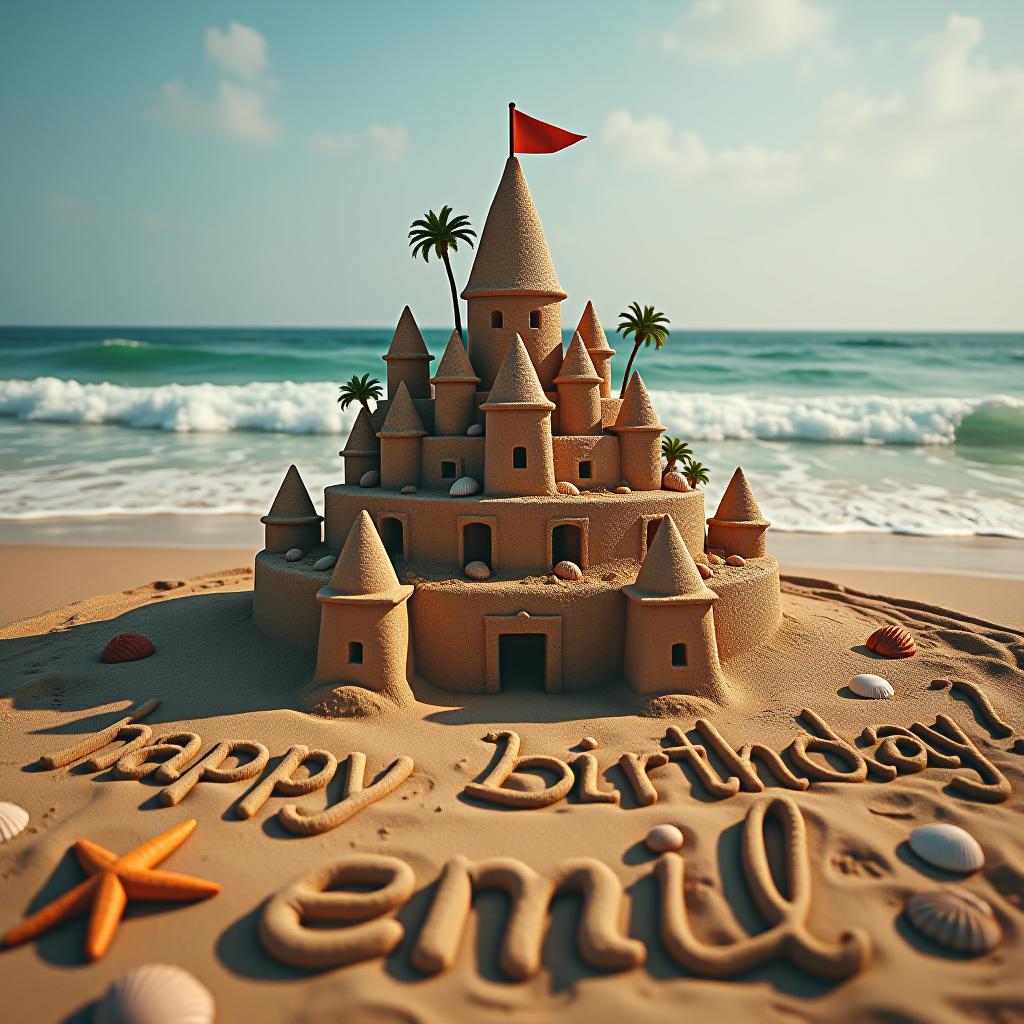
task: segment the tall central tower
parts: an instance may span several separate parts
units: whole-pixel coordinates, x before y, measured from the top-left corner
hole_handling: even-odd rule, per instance
[[[551,392],[563,359],[559,303],[567,297],[558,279],[537,212],[518,159],[509,157],[483,227],[469,280],[461,295],[468,303],[469,357],[481,379],[479,388],[490,390],[510,344],[518,335],[522,338],[544,390]]]

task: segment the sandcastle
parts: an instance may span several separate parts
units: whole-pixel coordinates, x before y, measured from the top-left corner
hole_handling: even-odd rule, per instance
[[[410,703],[415,678],[449,691],[494,693],[525,684],[553,693],[604,686],[623,678],[639,694],[687,694],[727,703],[729,660],[767,641],[782,620],[778,565],[765,549],[765,521],[742,470],[737,468],[713,517],[706,519],[703,491],[662,487],[661,425],[639,372],[631,374],[622,399],[611,396],[611,347],[590,301],[567,348],[563,344],[560,307],[565,298],[519,160],[510,156],[489,210],[467,286],[468,348],[454,331],[431,378],[429,354],[411,311],[405,307],[387,353],[387,399],[360,411],[342,452],[345,482],[325,488],[325,516],[319,516],[295,467],[291,467],[264,522],[266,542],[255,563],[254,621],[269,636],[316,653],[316,684],[368,689],[397,704]],[[313,566],[336,554],[331,576]]]

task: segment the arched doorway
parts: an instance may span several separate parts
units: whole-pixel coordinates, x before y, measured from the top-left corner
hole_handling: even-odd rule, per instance
[[[401,562],[405,559],[404,525],[400,519],[390,516],[382,517],[380,524],[380,533],[382,542],[393,562]]]
[[[552,564],[554,565],[562,561],[570,561],[583,568],[583,533],[581,527],[575,524],[565,523],[554,527],[552,531]]]
[[[480,561],[492,569],[492,532],[489,524],[480,522],[472,522],[463,525],[463,565],[467,564],[472,561]]]

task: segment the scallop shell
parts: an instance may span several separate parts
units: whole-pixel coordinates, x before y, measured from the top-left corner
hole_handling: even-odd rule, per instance
[[[167,964],[148,964],[134,968],[113,982],[95,1008],[92,1019],[95,1024],[212,1024],[215,1018],[215,1004],[211,992],[193,976],[182,968]]]
[[[492,576],[491,569],[482,561],[470,561],[464,568],[464,573],[469,579],[477,581],[486,581]]]
[[[677,826],[669,824],[662,824],[652,828],[646,836],[645,842],[649,850],[656,853],[674,852],[680,850],[684,844],[684,836],[682,832]]]
[[[614,488],[614,493],[619,494],[627,494],[631,493],[631,488],[625,485],[621,485]]]
[[[725,564],[734,567],[743,567],[746,563],[746,559],[741,556],[736,554],[731,554],[725,560]]]
[[[25,829],[29,821],[29,815],[27,811],[18,805],[8,802],[0,802],[0,842],[5,843],[13,839]]]
[[[979,843],[970,833],[956,825],[945,823],[935,823],[917,827],[911,832],[908,842],[913,852],[930,865],[947,871],[968,874],[980,869],[985,863],[984,853]]]
[[[408,495],[415,494],[417,493],[417,487],[410,485],[405,485],[400,489],[400,493]]]
[[[683,492],[687,492],[693,490],[683,475],[677,471],[670,471],[663,476],[662,481],[662,487],[669,490]]]
[[[480,488],[479,482],[473,478],[468,476],[464,476],[454,481],[450,488],[450,496],[459,497],[464,497],[476,494]]]
[[[850,690],[858,696],[869,699],[888,699],[894,697],[894,690],[891,684],[882,677],[871,674],[861,674],[854,677],[848,685]]]
[[[155,654],[155,648],[151,640],[143,634],[135,633],[125,633],[114,637],[106,646],[101,654],[101,661],[108,663],[121,663],[139,660]]]
[[[337,560],[336,556],[328,554],[322,557],[313,563],[312,568],[317,571],[324,571],[332,569],[335,565]]]
[[[706,580],[711,578],[714,574],[710,566],[706,565],[703,563],[697,563],[698,572],[702,578]]]
[[[883,657],[891,659],[900,659],[914,656],[917,652],[916,644],[913,637],[905,628],[894,625],[890,625],[879,628],[870,635],[866,642],[868,649]]]
[[[363,488],[370,488],[380,486],[380,473],[376,470],[370,470],[361,475],[359,482],[359,486]]]
[[[286,551],[284,556],[286,561],[291,562],[296,562],[301,560],[304,554],[302,550],[298,548],[293,548]]]
[[[923,935],[944,947],[958,952],[976,955],[989,951],[997,945],[1001,938],[1001,929],[990,905],[982,898],[966,890],[948,888],[914,894],[907,900],[906,913],[913,926]]]
[[[564,560],[559,562],[554,566],[553,571],[554,575],[560,579],[568,581],[578,581],[583,579],[584,575],[580,567],[574,562],[568,560]]]
[[[556,491],[560,494],[572,496],[578,496],[580,492],[579,488],[572,483],[567,481],[559,481],[556,485]]]

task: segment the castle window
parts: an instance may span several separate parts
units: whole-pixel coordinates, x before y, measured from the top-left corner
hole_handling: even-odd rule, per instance
[[[520,446],[513,448],[513,468],[518,469],[523,469],[527,468],[527,448]]]
[[[491,312],[491,328],[503,328],[503,315],[501,311],[497,310]]]
[[[593,478],[593,464],[592,460],[586,460],[584,461],[580,461],[578,467],[578,476],[581,480]]]
[[[348,643],[348,664],[363,664],[363,643],[353,641]]]
[[[381,519],[379,523],[379,532],[385,549],[393,561],[400,562],[404,560],[405,554],[405,528],[401,519],[389,515]]]
[[[671,663],[673,667],[685,667],[687,663],[686,645],[683,643],[674,643],[671,649]]]
[[[441,464],[440,473],[442,479],[449,479],[454,480],[457,475],[457,465],[455,461],[451,460],[442,460]]]
[[[532,310],[529,315],[529,323],[530,327],[535,329],[541,327],[541,314],[539,310]]]

